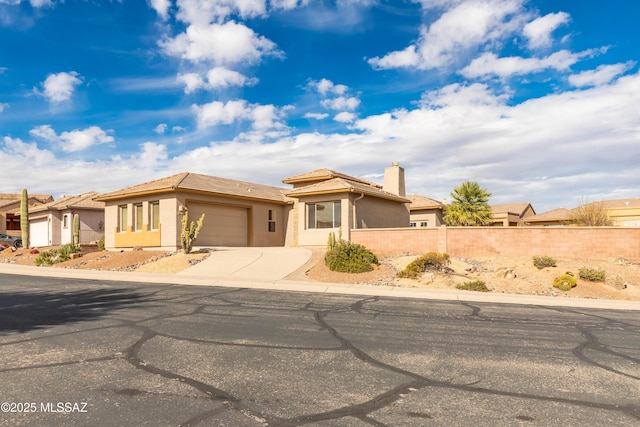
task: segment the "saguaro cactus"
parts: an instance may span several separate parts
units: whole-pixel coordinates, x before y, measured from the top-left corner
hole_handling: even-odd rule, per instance
[[[27,189],[23,189],[22,192],[20,210],[20,224],[22,236],[22,244],[24,248],[29,248],[29,219],[28,196]]]
[[[192,221],[189,225],[188,213],[186,209],[183,217],[182,222],[181,238],[182,248],[185,254],[187,254],[191,252],[193,244],[197,237],[203,225],[204,215],[203,213],[200,218],[197,222],[197,224]]]
[[[73,219],[73,243],[75,246],[79,246],[80,242],[80,223],[79,216],[78,214],[74,214]]]

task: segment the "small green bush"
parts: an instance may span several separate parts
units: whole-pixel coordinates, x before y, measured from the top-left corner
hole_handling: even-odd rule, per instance
[[[405,269],[398,273],[398,277],[405,278],[416,279],[420,273],[424,272],[427,270],[432,270],[445,271],[450,263],[450,256],[446,253],[429,252],[411,262]]]
[[[97,246],[99,251],[104,251],[105,249],[105,237],[103,234],[99,240],[98,239]]]
[[[605,281],[606,277],[606,272],[601,269],[590,268],[584,267],[579,269],[579,277],[590,281],[597,282]]]
[[[489,290],[486,286],[486,282],[479,280],[475,280],[477,281],[466,282],[463,284],[458,284],[456,287],[457,289],[474,291],[483,292],[489,292]]]
[[[64,245],[59,249],[53,249],[41,252],[35,260],[35,264],[38,266],[44,265],[48,266],[69,260],[71,258],[71,254],[75,253],[80,252],[80,247],[71,243]]]
[[[533,262],[535,266],[539,269],[542,269],[546,267],[555,267],[556,265],[556,261],[554,258],[547,256],[534,256],[533,258]]]
[[[568,291],[577,285],[577,280],[573,273],[567,272],[560,276],[555,278],[553,283],[553,287],[557,288],[563,291]]]
[[[329,269],[333,271],[352,273],[359,273],[371,271],[375,268],[372,266],[380,264],[375,254],[364,246],[342,240],[338,240],[334,245],[332,249],[328,250],[325,255],[325,262]]]

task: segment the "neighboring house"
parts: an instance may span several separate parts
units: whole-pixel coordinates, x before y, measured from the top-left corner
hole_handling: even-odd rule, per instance
[[[529,216],[523,221],[524,225],[531,226],[565,226],[569,225],[571,218],[571,210],[564,208],[558,208],[540,214]]]
[[[17,236],[21,236],[20,217],[21,194],[0,194],[0,233]],[[44,204],[53,201],[53,197],[50,195],[36,194],[28,194],[28,202],[30,210],[33,208]]]
[[[385,170],[385,182],[383,186],[325,168],[284,179],[284,183],[293,184],[293,189],[288,189],[186,172],[100,195],[93,200],[105,202],[105,245],[107,249],[140,247],[170,249],[180,248],[180,233],[183,216],[187,212],[189,221],[196,221],[204,213],[204,225],[196,241],[196,246],[270,246],[325,245],[330,232],[342,233],[342,237],[348,241],[351,228],[406,227],[409,223],[409,200],[404,197],[404,170],[396,163]]]
[[[78,213],[80,224],[79,244],[86,244],[98,241],[104,234],[104,203],[92,200],[99,194],[96,192],[91,192],[76,196],[64,196],[57,200],[31,209],[29,213],[29,243],[31,247],[55,246],[73,243],[73,216]]]
[[[411,194],[406,197],[411,201],[410,208],[410,227],[420,228],[429,227],[438,227],[444,225],[443,214],[445,207],[444,203],[438,201],[421,195]]]
[[[196,246],[284,246],[286,238],[286,226],[293,201],[284,196],[285,189],[264,185],[192,173],[185,172],[100,195],[94,199],[105,203],[105,245],[107,249],[142,247],[174,250],[181,247],[180,236],[183,216],[188,213],[189,222],[198,220],[205,213],[204,225],[196,241]]]
[[[632,227],[640,226],[640,198],[628,198],[630,199],[607,200],[600,202],[592,202],[595,203],[602,203],[609,216],[614,222],[614,226],[634,226]]]
[[[396,162],[384,170],[384,182],[382,186],[372,182],[327,169],[320,169],[283,179],[283,183],[294,185],[293,189],[286,193],[287,196],[296,200],[291,218],[292,236],[292,244],[296,246],[312,246],[325,245],[330,233],[341,234],[343,239],[350,240],[350,229],[407,227],[410,221],[409,208],[410,200],[405,197],[404,169]]]
[[[530,203],[526,202],[519,203],[494,205],[491,206],[491,208],[493,221],[492,226],[516,226],[523,225],[523,221],[527,218],[536,214]]]

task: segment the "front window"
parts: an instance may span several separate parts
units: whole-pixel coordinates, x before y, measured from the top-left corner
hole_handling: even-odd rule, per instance
[[[65,229],[69,227],[68,215],[64,215],[63,218],[63,228],[65,228]]]
[[[271,232],[275,232],[276,230],[276,224],[275,211],[273,210],[269,210],[268,213],[268,231]]]
[[[134,217],[134,230],[138,231],[142,230],[143,220],[143,205],[141,204],[136,204],[133,206],[134,210],[133,209]]]
[[[341,201],[332,201],[330,202],[326,202],[307,204],[307,224],[309,229],[336,228],[341,226]]]
[[[123,206],[119,206],[119,225],[118,230],[121,232],[126,232],[127,230],[128,222],[127,224],[128,213],[128,209],[127,205],[121,205]]]
[[[159,229],[159,202],[157,201],[155,202],[151,202],[149,205],[149,213],[150,217],[149,221],[150,227],[151,230],[155,230]]]
[[[428,222],[426,221],[424,221],[420,223],[420,227],[428,227]]]

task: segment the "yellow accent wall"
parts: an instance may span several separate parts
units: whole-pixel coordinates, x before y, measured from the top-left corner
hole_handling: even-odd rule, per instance
[[[133,231],[131,226],[127,227],[127,232],[118,232],[117,226],[114,231],[115,237],[115,247],[120,248],[140,246],[145,247],[157,247],[161,246],[161,224],[158,230],[148,230],[148,225],[143,223],[142,230],[137,231]]]

